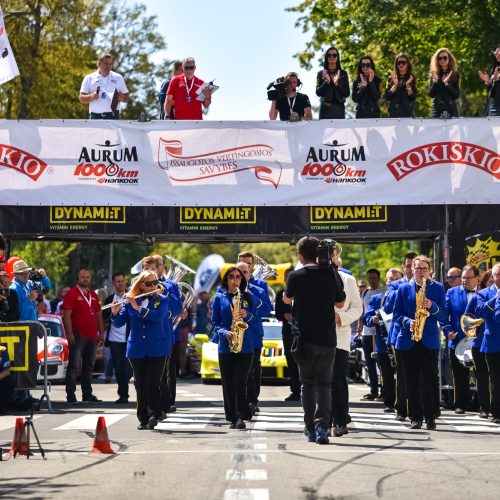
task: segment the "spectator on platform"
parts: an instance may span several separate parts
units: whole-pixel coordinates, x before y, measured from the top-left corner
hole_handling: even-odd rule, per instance
[[[447,118],[458,117],[458,111],[457,100],[460,95],[460,75],[457,68],[457,61],[449,49],[445,48],[441,48],[436,51],[432,57],[430,65],[430,83],[429,96],[433,99],[432,106],[432,118]]]
[[[388,103],[389,116],[392,118],[402,118],[414,116],[413,104],[415,101],[417,93],[416,82],[411,62],[409,57],[406,53],[402,52],[397,54],[394,63],[394,67],[388,81],[387,88],[385,92],[385,99]]]
[[[356,118],[380,118],[380,108],[378,102],[380,98],[380,80],[375,71],[375,65],[371,56],[364,56],[359,60],[357,70],[357,77],[353,83],[352,94],[352,98],[356,105]]]
[[[171,79],[167,78],[161,85],[158,95],[160,106],[160,119],[165,119],[165,103],[167,95],[167,92]],[[173,65],[173,76],[183,75],[182,61],[175,61]],[[169,119],[174,119],[174,113],[175,101],[172,106],[170,115]]]
[[[500,44],[498,44],[493,52],[493,63],[489,74],[482,71],[478,71],[479,76],[485,84],[487,88],[487,97],[486,116],[500,116]]]

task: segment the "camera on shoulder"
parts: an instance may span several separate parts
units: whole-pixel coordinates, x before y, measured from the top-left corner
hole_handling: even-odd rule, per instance
[[[278,77],[275,81],[271,82],[267,87],[267,94],[268,100],[274,101],[285,97],[288,89],[289,84],[289,80],[285,79],[285,77]]]
[[[317,249],[317,262],[319,267],[323,269],[337,269],[337,266],[332,259],[332,254],[337,250],[338,254],[338,244],[334,240],[324,239],[325,240],[320,240]]]

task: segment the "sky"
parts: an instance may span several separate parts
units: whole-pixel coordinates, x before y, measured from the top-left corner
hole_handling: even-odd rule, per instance
[[[165,58],[172,60],[192,56],[196,61],[196,75],[204,81],[214,81],[221,88],[213,95],[209,113],[205,118],[209,120],[267,120],[270,104],[267,99],[266,88],[271,81],[291,71],[297,72],[304,84],[300,91],[308,95],[313,106],[319,102],[315,94],[315,80],[318,67],[309,72],[301,69],[294,54],[304,49],[307,41],[312,38],[293,26],[300,13],[285,12],[285,8],[298,5],[301,0],[213,0],[206,2],[199,0],[141,0],[147,7],[149,15],[156,15],[159,29],[167,44],[167,50],[154,56],[156,63]]]

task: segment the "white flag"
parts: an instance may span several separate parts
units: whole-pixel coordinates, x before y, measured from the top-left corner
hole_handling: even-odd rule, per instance
[[[14,56],[9,42],[5,28],[3,13],[0,7],[0,85],[14,78],[19,75],[19,70]]]

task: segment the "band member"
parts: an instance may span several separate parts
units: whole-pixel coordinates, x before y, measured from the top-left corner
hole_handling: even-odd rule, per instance
[[[388,345],[394,346],[396,358],[396,395],[395,408],[397,413],[396,420],[400,421],[404,421],[408,415],[408,405],[404,375],[403,364],[400,358],[400,352],[396,346],[396,342],[400,329],[400,325],[393,319],[389,331]],[[389,284],[387,288],[396,292],[402,283],[407,283],[413,278],[413,259],[417,256],[415,252],[410,252],[404,255],[401,268],[403,273],[402,279]],[[397,293],[387,295],[384,305],[384,309],[387,314],[393,314]]]
[[[293,312],[294,324],[292,328],[297,337],[294,341],[293,352],[298,365],[302,388],[302,403],[304,412],[305,433],[308,441],[327,445],[329,441],[327,433],[331,423],[332,404],[331,389],[333,373],[333,364],[337,341],[334,307],[343,308],[346,296],[342,288],[341,279],[334,270],[320,268],[317,264],[318,239],[307,236],[300,239],[297,244],[297,255],[303,267],[291,273],[287,281],[285,293],[283,297],[284,302],[289,304],[293,302]]]
[[[489,372],[491,392],[491,411],[493,419],[493,423],[500,424],[500,263],[492,267],[492,275],[494,282],[490,287],[480,291],[477,294],[477,305],[475,309],[475,315],[476,317],[485,319],[485,326],[483,342],[481,347],[481,351],[485,352]]]
[[[466,309],[468,303],[477,291],[479,271],[475,266],[467,265],[463,267],[461,277],[462,285],[450,288],[446,293],[446,320],[443,325],[443,332],[448,341],[449,357],[453,377],[454,397],[453,405],[456,414],[464,414],[470,403],[471,396],[469,379],[470,375],[470,371],[469,367],[462,365],[456,356],[455,351],[457,345],[465,336],[460,324],[460,320]]]
[[[242,321],[248,324],[254,319],[254,309],[257,303],[256,297],[246,290],[247,282],[241,271],[236,266],[231,266],[224,274],[221,286],[214,297],[212,308],[213,341],[218,343],[219,362],[222,382],[224,405],[226,420],[230,422],[230,429],[246,429],[245,420],[251,420],[252,416],[249,406],[246,391],[247,381],[252,363],[254,349],[252,335],[244,332],[241,352],[232,352],[230,347],[237,339],[236,323]]]
[[[396,396],[395,378],[395,354],[392,349],[389,339],[389,329],[390,325],[384,324],[380,312],[381,308],[387,314],[384,308],[387,300],[396,295],[396,290],[388,287],[386,292],[372,296],[367,310],[363,316],[363,322],[366,326],[375,327],[376,332],[375,343],[375,349],[376,359],[382,375],[382,381],[385,409],[383,411],[387,413],[394,412]],[[399,269],[395,268],[390,268],[386,274],[386,284],[388,285],[401,279],[401,273]]]
[[[479,418],[488,418],[491,411],[490,390],[490,385],[488,368],[486,360],[486,355],[482,349],[482,345],[484,337],[484,324],[477,326],[476,335],[472,342],[472,355],[474,363],[474,368],[476,379],[476,385],[480,411]],[[479,284],[479,290],[491,287],[494,283],[491,270],[487,270],[483,275]],[[475,315],[475,311],[477,304],[477,292],[468,302],[465,313]]]
[[[160,402],[160,382],[170,348],[169,339],[164,327],[164,319],[169,313],[167,297],[161,293],[163,289],[159,284],[156,273],[150,271],[142,271],[126,296],[124,305],[118,304],[112,308],[113,323],[117,328],[130,322],[130,333],[127,343],[127,355],[133,370],[134,382],[137,394],[137,415],[139,422],[138,430],[154,429],[159,421],[165,418],[165,413],[162,412]],[[141,298],[134,298],[139,295],[148,292],[152,294]]]
[[[358,289],[356,280],[352,275],[348,274],[340,268],[341,261],[334,250],[332,257],[333,263],[339,267],[338,271],[343,283],[344,290],[346,297],[344,305],[341,308],[335,307],[335,320],[336,326],[337,344],[333,367],[332,388],[332,416],[333,436],[338,437],[348,433],[347,425],[349,421],[349,397],[347,377],[347,370],[348,360],[351,349],[351,324],[355,321],[362,315],[363,307],[362,301]]]
[[[428,429],[436,429],[435,419],[440,410],[439,405],[440,396],[439,391],[438,361],[440,345],[440,330],[437,321],[444,321],[446,312],[445,307],[445,292],[444,287],[441,283],[431,280],[431,261],[427,256],[419,255],[413,261],[413,271],[414,277],[410,282],[401,284],[398,288],[394,310],[394,321],[399,322],[400,328],[395,347],[400,350],[407,390],[409,415],[412,429],[420,429],[424,418]]]
[[[263,343],[264,331],[262,322],[262,318],[270,315],[272,309],[268,294],[261,288],[250,283],[251,276],[250,271],[250,266],[244,262],[240,262],[235,265],[242,273],[248,283],[247,288],[258,300],[256,301],[255,314],[246,334],[252,334],[254,349],[254,354],[252,362],[252,366],[247,381],[247,395],[250,409],[253,414],[257,411],[257,403],[260,392],[261,366],[260,360]]]

